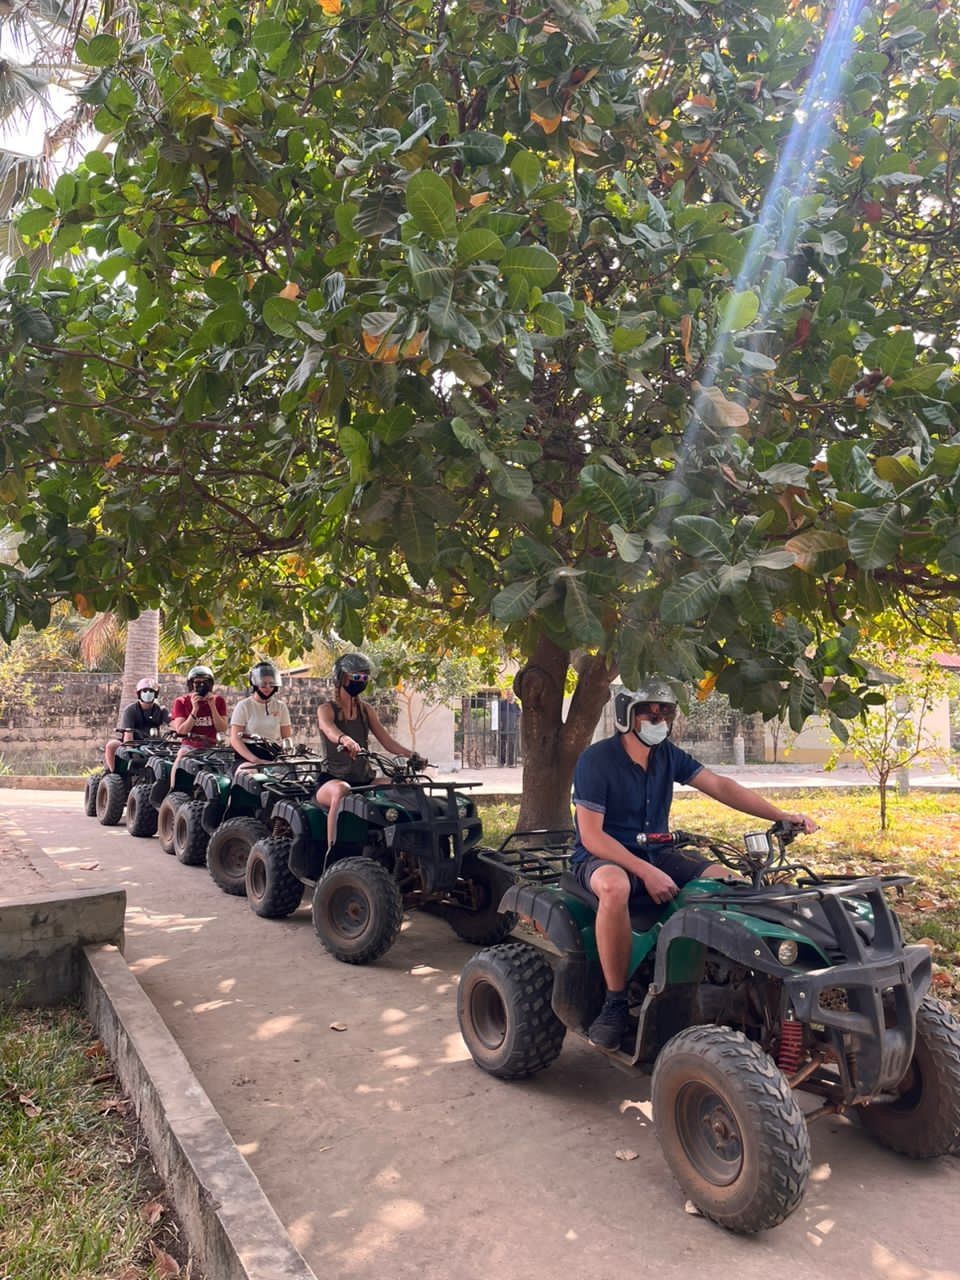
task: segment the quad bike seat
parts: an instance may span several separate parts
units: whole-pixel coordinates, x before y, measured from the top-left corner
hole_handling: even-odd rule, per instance
[[[638,905],[631,901],[630,908],[631,929],[637,933],[645,933],[662,920],[666,906],[652,903]],[[562,871],[559,880],[559,888],[571,896],[586,904],[596,911],[599,905],[597,896],[582,886],[571,871]]]

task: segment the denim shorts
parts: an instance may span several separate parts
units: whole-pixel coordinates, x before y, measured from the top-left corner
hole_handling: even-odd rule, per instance
[[[645,853],[643,859],[670,877],[680,887],[699,877],[705,869],[716,864],[696,853],[667,848]],[[580,885],[591,893],[590,880],[594,872],[601,866],[618,865],[589,854],[585,859],[574,864],[571,868]],[[630,905],[648,905],[653,902],[639,877],[627,871],[631,886]]]

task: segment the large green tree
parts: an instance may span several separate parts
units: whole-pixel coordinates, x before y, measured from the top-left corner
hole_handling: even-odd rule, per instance
[[[96,130],[114,135],[115,151],[93,153],[20,219],[20,235],[62,257],[34,286],[25,268],[8,276],[0,303],[5,452],[0,499],[23,536],[20,568],[4,571],[5,634],[64,595],[129,614],[162,601],[194,626],[270,620],[275,645],[294,650],[311,625],[359,642],[369,619],[444,649],[466,644],[479,620],[493,617],[528,660],[520,676],[528,784],[521,822],[556,821],[563,815],[573,762],[592,734],[614,672],[630,682],[649,669],[715,686],[748,712],[850,718],[862,707],[857,622],[892,604],[919,609],[960,591],[960,450],[957,383],[960,120],[957,12],[918,0],[882,6],[679,0],[277,0],[262,4],[141,7],[142,38],[133,46],[102,34],[77,50],[100,74]],[[562,696],[571,663],[580,677],[565,717]]]

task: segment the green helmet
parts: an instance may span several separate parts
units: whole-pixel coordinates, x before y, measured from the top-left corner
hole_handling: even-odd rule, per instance
[[[616,727],[622,733],[628,732],[632,726],[632,718],[635,707],[640,703],[653,702],[677,706],[677,696],[670,684],[660,675],[650,675],[633,690],[621,689],[614,694],[614,716]]]

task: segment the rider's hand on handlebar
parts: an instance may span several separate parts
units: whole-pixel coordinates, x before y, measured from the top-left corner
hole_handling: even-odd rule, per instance
[[[806,834],[812,834],[820,828],[814,819],[801,814],[784,814],[780,820],[799,828]]]
[[[422,771],[428,767],[428,760],[415,752],[409,756],[409,763],[411,768],[418,772]]]
[[[347,735],[341,735],[337,743],[338,749],[347,753],[351,758],[355,758],[361,750],[360,744]]]
[[[673,899],[679,891],[678,886],[672,878],[652,865],[644,862],[642,866],[642,872],[638,872],[638,876],[642,881],[647,892],[655,903],[666,903]]]

